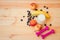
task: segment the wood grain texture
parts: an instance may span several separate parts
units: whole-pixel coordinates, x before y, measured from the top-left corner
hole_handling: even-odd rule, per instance
[[[52,24],[52,26],[50,28],[55,30],[56,33],[52,35],[49,36],[45,39],[43,40],[60,40],[60,0],[48,0],[44,1],[38,0],[40,1],[34,0],[25,0],[27,1],[23,0],[0,0],[0,40],[42,40],[41,37],[38,37],[35,35],[34,28],[32,28],[26,25],[27,19],[27,10],[30,10],[29,4],[32,2],[36,2],[39,6],[39,9],[41,9],[41,8],[45,11],[49,11],[50,16],[51,14],[51,18],[48,22],[47,25]],[[48,10],[42,7],[45,5],[49,8]],[[23,22],[20,21],[21,17],[23,20]],[[25,18],[22,17],[25,16]]]

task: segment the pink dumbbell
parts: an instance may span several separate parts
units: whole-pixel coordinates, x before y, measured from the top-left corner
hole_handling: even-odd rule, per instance
[[[49,30],[49,27],[47,26],[43,29],[42,29],[38,32],[36,32],[36,35],[39,36],[40,35],[47,30]]]
[[[41,35],[42,39],[43,39],[49,35],[54,33],[56,32],[52,29],[51,31],[43,35]]]

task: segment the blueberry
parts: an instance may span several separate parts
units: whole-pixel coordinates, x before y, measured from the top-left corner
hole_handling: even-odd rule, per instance
[[[52,24],[49,25],[52,26]]]
[[[45,8],[48,9],[48,7]]]
[[[31,19],[29,16],[27,23],[29,23]]]
[[[35,9],[36,12],[38,9]]]
[[[36,17],[37,17],[37,16],[36,15]]]
[[[46,6],[43,7],[46,8]]]
[[[24,15],[23,18],[25,17]]]
[[[34,16],[31,18],[34,19],[36,17]]]
[[[43,25],[46,26],[46,24]]]
[[[45,12],[48,13],[48,12],[49,11]]]
[[[23,19],[20,20],[23,21]]]
[[[43,11],[41,8],[40,11]]]
[[[28,9],[27,12],[30,12]]]

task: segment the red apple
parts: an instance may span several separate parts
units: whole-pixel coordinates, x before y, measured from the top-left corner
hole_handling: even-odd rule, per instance
[[[35,26],[37,24],[36,20],[32,19],[30,22],[30,26]]]
[[[37,9],[37,4],[35,3],[31,3],[30,6],[31,9],[33,10]]]

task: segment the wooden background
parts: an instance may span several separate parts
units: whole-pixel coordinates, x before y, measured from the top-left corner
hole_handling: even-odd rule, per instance
[[[60,0],[0,0],[0,40],[42,40],[41,37],[37,37],[34,32],[34,29],[26,25],[27,19],[27,10],[30,10],[29,5],[30,3],[34,2],[38,4],[39,6],[38,10],[39,9],[43,9],[45,11],[49,11],[49,13],[51,16],[51,18],[47,24],[47,25],[52,24],[51,28],[53,28],[54,29],[56,33],[52,35],[49,36],[45,39],[43,40],[60,40]],[[47,6],[49,9],[48,10],[44,8],[43,7],[43,6]],[[20,21],[21,17],[23,20],[23,22]],[[25,18],[22,17],[25,16]]]

